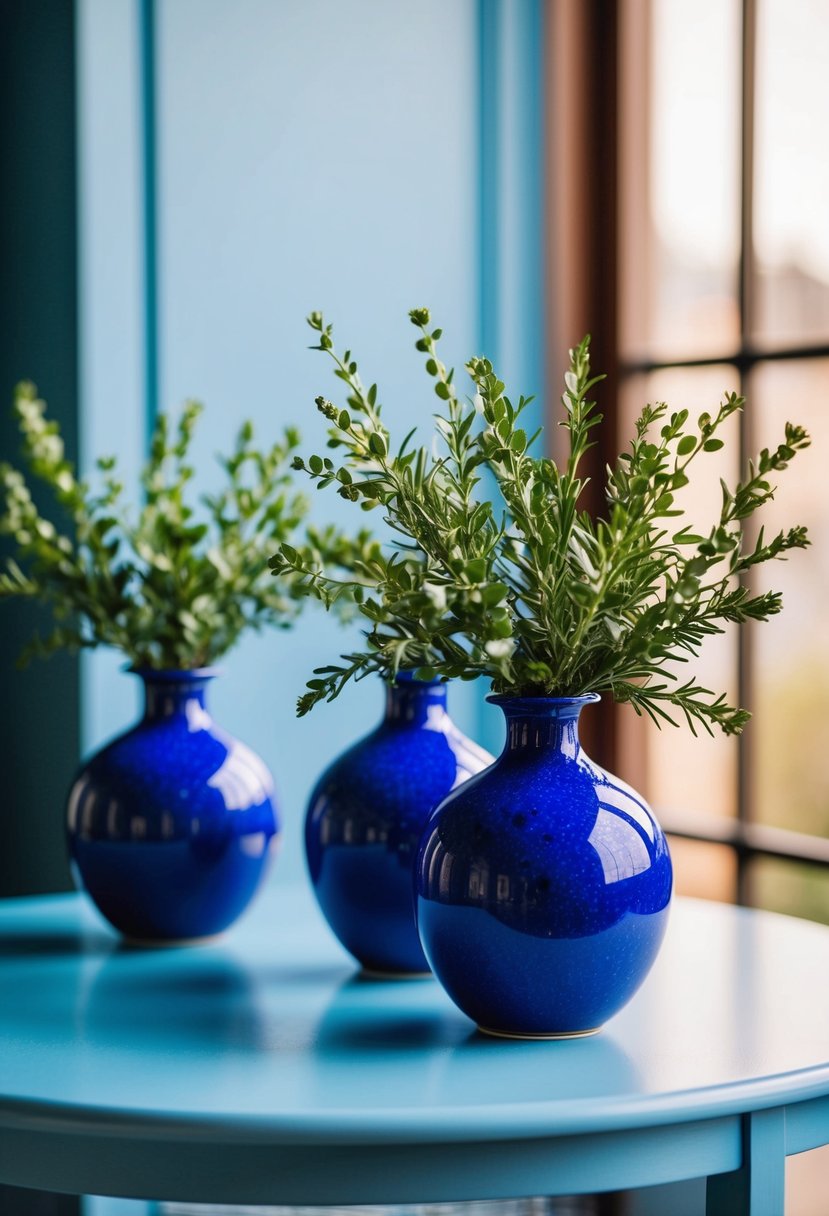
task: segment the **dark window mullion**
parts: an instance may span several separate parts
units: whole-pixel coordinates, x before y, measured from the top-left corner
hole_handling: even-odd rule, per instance
[[[662,811],[660,815],[662,826],[669,836],[726,847],[745,857],[748,862],[763,857],[822,867],[829,871],[829,840],[762,824],[742,823],[735,819],[723,819]]]
[[[741,373],[749,372],[758,365],[773,362],[829,358],[829,343],[824,343],[764,349],[754,349],[748,342],[737,350],[718,354],[701,356],[631,360],[621,362],[619,376],[630,377],[671,369],[693,369],[724,365],[734,366]]]
[[[754,218],[755,83],[756,72],[756,0],[742,0],[740,152],[740,230],[739,290],[740,350],[747,350],[754,335],[755,281],[753,222]],[[754,760],[753,732],[749,731],[738,736],[737,769],[737,820],[743,828],[752,820]],[[738,630],[738,701],[742,706],[753,704],[754,682],[754,633],[749,625]],[[740,414],[740,469],[745,468],[754,448],[750,394],[751,366],[740,367],[741,392],[749,404]],[[748,854],[743,849],[737,849],[737,900],[741,905],[750,902],[751,871]]]

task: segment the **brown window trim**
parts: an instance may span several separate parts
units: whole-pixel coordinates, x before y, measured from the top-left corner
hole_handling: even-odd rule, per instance
[[[740,342],[731,352],[683,358],[626,358],[621,355],[626,311],[635,308],[649,258],[643,218],[647,215],[647,72],[641,72],[650,34],[651,0],[548,0],[546,8],[546,50],[547,213],[550,218],[546,264],[549,330],[547,378],[552,403],[557,403],[568,348],[590,330],[594,367],[608,374],[600,394],[606,422],[597,445],[588,455],[587,474],[593,478],[594,498],[584,505],[596,510],[605,465],[616,458],[620,441],[619,388],[632,377],[667,369],[727,365],[735,368],[744,395],[755,367],[784,360],[829,358],[829,342],[761,347],[751,342],[755,292],[753,250],[754,105],[757,13],[756,0],[743,0],[741,60],[741,206],[739,288]],[[732,820],[682,816],[659,808],[665,828],[673,835],[730,848],[737,856],[737,902],[750,902],[751,863],[760,856],[829,868],[829,841],[752,822],[752,744],[747,734],[739,739],[737,814]],[[585,748],[613,772],[627,743],[619,709],[606,700],[585,723]],[[751,630],[740,631],[739,694],[741,703],[750,705],[753,664]],[[626,756],[625,771],[645,777],[645,755]],[[746,415],[741,428],[741,462],[753,448]],[[623,173],[626,163],[636,163],[637,174]]]

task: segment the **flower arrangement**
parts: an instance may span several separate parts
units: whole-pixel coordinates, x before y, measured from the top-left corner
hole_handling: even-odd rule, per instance
[[[33,384],[23,383],[16,390],[14,406],[23,439],[23,461],[30,476],[50,489],[56,509],[51,518],[41,512],[24,473],[6,463],[0,464],[0,535],[10,536],[16,550],[0,575],[0,598],[22,597],[51,606],[56,625],[46,638],[35,636],[20,661],[57,652],[108,645],[121,651],[135,669],[199,669],[213,663],[232,648],[244,631],[291,625],[300,610],[302,598],[290,576],[275,582],[268,574],[268,556],[276,545],[294,540],[304,561],[336,566],[350,563],[352,553],[369,558],[373,548],[365,531],[351,541],[332,528],[301,530],[309,509],[306,498],[293,490],[289,463],[300,437],[291,427],[267,451],[256,448],[252,424],[243,424],[231,453],[219,460],[226,481],[221,491],[199,499],[200,512],[186,498],[194,471],[188,456],[202,405],[188,401],[175,424],[164,413],[157,418],[148,461],[142,475],[143,506],[131,514],[123,505],[123,488],[113,458],[99,459],[100,489],[79,478],[66,456],[58,424],[50,420]]]
[[[334,699],[348,682],[375,672],[388,679],[404,668],[423,678],[489,678],[494,692],[519,697],[571,696],[605,692],[658,722],[676,723],[676,710],[691,727],[739,734],[750,715],[690,677],[680,680],[673,666],[697,655],[706,637],[722,632],[726,624],[766,620],[782,608],[778,592],[753,592],[747,577],[755,567],[809,544],[805,528],[796,526],[767,539],[762,528],[752,542],[743,524],[775,494],[773,480],[810,441],[804,428],[787,422],[782,443],[759,454],[733,488],[723,483],[720,513],[700,535],[681,523],[681,501],[696,462],[723,446],[722,427],[745,403],[733,392],[693,423],[686,409],[671,412],[665,403],[646,404],[636,421],[632,441],[606,473],[603,514],[593,517],[579,506],[585,483],[581,464],[602,419],[590,397],[602,377],[591,375],[588,337],[572,350],[562,399],[569,452],[563,465],[533,451],[541,431],[528,435],[522,423],[530,398],[510,399],[488,359],[475,357],[466,365],[474,396],[463,400],[437,349],[442,330],[433,329],[427,308],[410,312],[428,377],[443,410],[435,416],[437,447],[413,446],[414,430],[395,446],[383,419],[376,385],[365,388],[350,350],[338,355],[331,327],[317,311],[307,319],[347,391],[345,407],[319,396],[315,404],[331,425],[328,448],[345,454],[340,464],[329,456],[293,457],[294,467],[366,510],[380,507],[397,543],[358,558],[348,578],[333,579],[315,559],[283,542],[270,563],[275,574],[294,579],[297,590],[332,605],[343,595],[353,596],[368,624],[364,647],[316,670],[297,706],[301,716],[320,701]]]

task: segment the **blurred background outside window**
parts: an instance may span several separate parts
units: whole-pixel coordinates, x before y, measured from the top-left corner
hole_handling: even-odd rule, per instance
[[[769,532],[797,521],[808,525],[813,545],[803,561],[781,562],[762,570],[763,585],[783,591],[784,614],[765,625],[717,638],[705,650],[700,667],[711,688],[725,688],[753,710],[753,719],[742,738],[695,739],[687,732],[642,727],[638,741],[638,765],[650,797],[670,825],[686,834],[673,843],[681,889],[717,898],[744,900],[815,919],[829,920],[829,749],[829,641],[821,592],[829,585],[829,536],[825,522],[826,395],[829,384],[829,164],[818,150],[829,111],[829,80],[820,65],[829,62],[829,7],[824,0],[700,0],[690,8],[681,0],[625,3],[620,43],[620,412],[622,431],[645,397],[697,412],[711,408],[727,390],[738,389],[748,398],[735,439],[707,465],[707,476],[690,507],[693,524],[710,521],[719,504],[719,477],[733,484],[742,458],[779,441],[786,419],[806,424],[814,443],[782,483],[762,522]]]

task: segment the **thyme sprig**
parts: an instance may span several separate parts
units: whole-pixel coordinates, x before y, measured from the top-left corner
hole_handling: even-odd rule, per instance
[[[603,377],[591,375],[588,337],[572,350],[562,399],[569,451],[563,467],[532,451],[539,432],[529,436],[521,423],[531,398],[512,401],[487,358],[473,358],[467,365],[475,396],[463,401],[437,350],[442,331],[432,328],[428,309],[414,309],[409,316],[419,332],[416,344],[443,410],[435,416],[439,450],[412,446],[412,431],[395,450],[384,423],[376,385],[365,388],[351,352],[336,353],[331,326],[316,312],[308,320],[348,392],[344,408],[318,396],[316,405],[331,424],[328,447],[345,451],[341,464],[328,456],[294,457],[294,466],[367,510],[380,506],[398,541],[356,570],[358,607],[368,623],[364,648],[316,671],[299,703],[299,714],[337,696],[348,682],[376,671],[386,678],[405,668],[425,678],[489,678],[496,692],[524,696],[555,696],[607,692],[658,722],[677,723],[670,710],[678,710],[691,728],[739,733],[750,715],[690,677],[680,681],[673,666],[698,655],[705,638],[723,631],[725,624],[767,619],[782,607],[778,592],[752,593],[744,579],[749,569],[808,544],[805,528],[795,527],[749,546],[742,524],[775,493],[772,480],[810,440],[804,428],[787,423],[782,444],[762,451],[733,489],[723,482],[720,513],[705,535],[673,522],[683,513],[678,503],[695,460],[722,447],[721,428],[745,403],[737,394],[726,394],[716,411],[691,423],[687,409],[671,412],[665,403],[646,404],[635,423],[633,440],[606,474],[604,512],[595,518],[579,507],[584,486],[583,459],[602,420],[590,395]],[[320,568],[283,545],[271,562],[274,572],[295,578],[300,590],[330,603],[355,583],[333,583]],[[480,493],[483,468],[494,474],[496,502]]]
[[[23,440],[23,464],[30,478],[46,484],[55,502],[51,518],[41,512],[25,474],[7,463],[0,464],[0,534],[12,539],[14,551],[0,576],[0,599],[18,596],[51,606],[55,626],[46,637],[35,636],[21,655],[22,662],[60,650],[115,646],[135,667],[193,669],[213,663],[230,650],[245,631],[292,624],[304,599],[289,577],[276,581],[269,577],[268,557],[276,545],[295,542],[297,556],[330,569],[350,564],[352,553],[361,553],[369,543],[366,533],[351,541],[335,529],[301,528],[308,511],[307,498],[294,490],[288,464],[300,441],[293,428],[265,451],[256,446],[252,423],[242,425],[231,453],[218,459],[225,478],[221,490],[190,503],[187,492],[195,471],[190,461],[191,443],[202,406],[188,401],[175,423],[163,413],[157,419],[148,460],[142,474],[143,505],[136,515],[124,506],[124,488],[111,457],[97,461],[99,488],[79,478],[66,456],[58,425],[49,419],[33,384],[20,384],[13,402]]]

